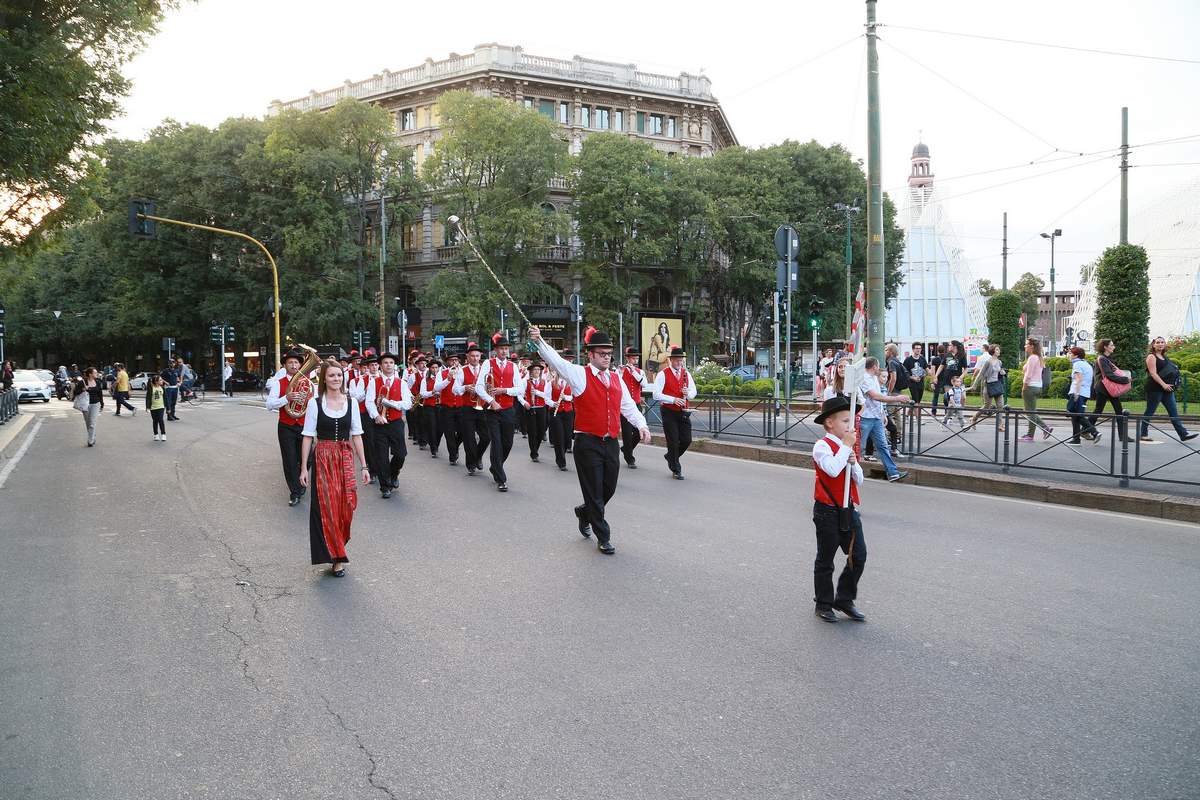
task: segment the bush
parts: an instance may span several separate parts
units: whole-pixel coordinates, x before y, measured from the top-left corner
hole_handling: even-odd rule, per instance
[[[692,372],[698,386],[704,383],[712,383],[722,376],[728,376],[729,371],[710,359],[704,358]]]
[[[1010,370],[1023,359],[1022,347],[1022,332],[1018,325],[1021,308],[1020,296],[1011,291],[999,291],[987,299],[987,319],[989,330],[989,341],[1000,345],[1002,350],[1001,360]]]
[[[1200,372],[1200,354],[1187,354],[1173,358],[1183,372]],[[1175,354],[1169,354],[1174,356]]]
[[[1136,245],[1122,244],[1107,249],[1100,258],[1095,271],[1097,309],[1094,335],[1096,339],[1109,338],[1116,344],[1113,361],[1123,369],[1136,370],[1142,367],[1149,335],[1147,324],[1149,313],[1148,259],[1144,248]]]
[[[748,396],[769,397],[773,395],[774,387],[774,381],[770,379],[759,379],[743,383],[739,388],[738,394],[742,396]]]
[[[1069,375],[1063,375],[1057,372],[1053,378],[1048,392],[1043,391],[1043,396],[1054,398],[1063,398],[1067,397],[1071,381]]]

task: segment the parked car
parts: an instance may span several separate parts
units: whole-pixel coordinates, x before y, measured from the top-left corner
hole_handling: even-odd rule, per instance
[[[258,391],[261,387],[263,382],[260,376],[254,373],[241,370],[234,370],[227,383],[230,391]],[[220,373],[205,373],[201,378],[205,387],[211,390],[220,391]]]
[[[759,368],[752,364],[748,364],[733,369],[730,373],[733,377],[737,378],[742,381],[750,381],[755,380],[759,377],[757,373]]]
[[[131,391],[135,390],[144,391],[153,373],[145,372],[139,372],[130,379],[130,387]]]
[[[41,399],[44,402],[49,403],[54,391],[53,381],[48,382],[44,379],[34,370],[15,370],[13,387],[18,390],[18,401]]]

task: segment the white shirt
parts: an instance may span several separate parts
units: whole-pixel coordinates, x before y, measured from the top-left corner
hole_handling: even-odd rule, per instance
[[[350,434],[361,436],[363,432],[359,410],[357,404],[347,397],[345,405],[340,412],[335,413],[331,412],[325,399],[321,399],[321,407],[325,415],[329,417],[339,419],[350,413]],[[306,411],[305,421],[302,432],[302,436],[315,437],[318,414],[317,407],[318,398],[314,397],[309,401]]]
[[[862,417],[867,418],[883,419],[883,402],[870,396],[872,392],[882,395],[884,394],[882,390],[877,376],[868,373],[864,375],[860,388],[863,404]]]
[[[497,360],[498,366],[502,369],[510,363],[513,367],[513,387],[498,390],[498,394],[505,394],[520,398],[525,392],[525,381],[516,364],[510,358],[503,361]],[[485,391],[486,377],[490,374],[492,360],[488,359],[482,362],[475,386],[476,393],[485,403],[490,405],[494,398]]]
[[[533,396],[541,397],[547,404],[551,404],[551,387],[554,382],[539,377],[538,381],[543,383],[544,388],[541,390],[534,388],[532,392]],[[525,394],[523,392],[518,401],[527,408],[531,408],[531,406],[526,400]],[[530,382],[527,379],[527,386]]]
[[[835,437],[828,433],[814,444],[813,453],[813,459],[817,467],[832,477],[839,477],[847,465],[849,457],[853,450]],[[855,484],[861,486],[864,479],[864,475],[861,465],[856,462],[851,472],[851,477]],[[835,455],[829,441],[839,444],[839,452]],[[836,498],[840,504],[842,498]]]
[[[469,367],[473,370],[482,370],[482,365],[476,366],[472,366],[468,364],[461,366],[454,376],[452,390],[455,395],[461,396],[466,393],[465,376],[464,370]]]
[[[385,396],[381,399],[385,406],[400,411],[408,411],[412,406],[412,396],[407,383],[401,376],[395,374],[391,376],[381,375],[385,395],[388,391],[391,383],[398,381],[401,387],[401,401],[392,400]],[[376,382],[372,381],[368,386],[365,400],[368,413],[374,421],[379,415],[376,408]]]
[[[281,386],[280,381],[283,377],[287,376],[286,369],[281,368],[269,381],[269,393],[265,403],[267,411],[272,411],[277,410],[288,404],[288,399],[286,394],[281,394],[280,390]],[[289,380],[289,387],[290,389],[291,380]]]
[[[428,398],[440,393],[449,383],[449,378],[439,374],[444,370],[439,370],[439,373],[435,373],[435,382],[432,389],[426,389],[428,371],[421,376],[420,381],[420,396],[424,398]]]
[[[231,377],[233,373],[233,368],[230,364],[225,364],[222,371],[223,378],[227,379]]]
[[[658,371],[653,385],[652,396],[656,401],[669,405],[674,405],[674,397],[662,393],[665,386],[665,373],[670,369],[678,380],[683,374],[688,376],[686,391],[686,399],[690,400],[695,398],[697,393],[695,381],[691,377],[686,368],[682,367],[677,374],[672,367],[668,366]]]
[[[586,368],[580,365],[569,363],[553,348],[542,339],[538,343],[538,350],[542,357],[570,387],[572,391],[572,398],[577,398],[583,394],[587,387],[587,369],[603,382],[600,371],[589,364]],[[621,413],[633,426],[640,430],[649,430],[645,418],[638,409],[625,384],[615,372],[609,372],[609,379],[617,381],[621,388]]]
[[[638,367],[626,364],[618,368],[618,372],[631,371],[637,370],[634,373],[637,378],[643,392],[653,390],[653,386],[646,376],[645,371]],[[635,398],[636,401],[641,398]]]

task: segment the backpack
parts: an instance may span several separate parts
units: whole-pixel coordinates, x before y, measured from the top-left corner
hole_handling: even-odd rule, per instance
[[[1041,376],[1043,391],[1044,395],[1049,390],[1053,377],[1051,367],[1043,365]]]

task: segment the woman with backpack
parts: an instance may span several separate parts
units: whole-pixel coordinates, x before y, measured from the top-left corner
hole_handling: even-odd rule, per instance
[[[1118,368],[1111,358],[1116,348],[1112,340],[1107,338],[1096,341],[1096,373],[1093,392],[1096,402],[1093,415],[1089,419],[1089,426],[1096,430],[1098,416],[1104,411],[1106,404],[1111,405],[1113,414],[1122,415],[1124,411],[1120,398],[1131,386],[1131,377],[1129,373]],[[1117,424],[1118,435],[1121,442],[1125,442],[1129,437],[1122,418]]]
[[[1041,344],[1033,337],[1026,340],[1025,350],[1027,357],[1023,369],[1022,398],[1028,425],[1027,433],[1019,439],[1023,442],[1033,442],[1036,427],[1043,431],[1043,438],[1047,439],[1051,436],[1053,429],[1045,424],[1036,413],[1037,401],[1049,387],[1043,384],[1047,382],[1044,374],[1050,370],[1043,368]]]
[[[1146,410],[1141,420],[1140,429],[1140,438],[1142,442],[1155,442],[1149,435],[1149,422],[1160,404],[1165,406],[1175,431],[1182,442],[1188,441],[1200,434],[1189,433],[1179,418],[1174,392],[1180,380],[1181,374],[1178,366],[1167,356],[1168,348],[1165,338],[1160,336],[1152,341],[1145,363],[1149,374],[1146,385]]]

